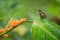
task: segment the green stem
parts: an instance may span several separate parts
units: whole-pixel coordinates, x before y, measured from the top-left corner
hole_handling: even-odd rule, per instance
[[[18,26],[24,23],[23,21],[22,23],[16,26],[12,29],[10,29],[7,31],[3,32],[0,36],[0,38],[5,34],[6,34],[14,29]],[[32,23],[32,21],[26,21],[24,22],[28,22]]]

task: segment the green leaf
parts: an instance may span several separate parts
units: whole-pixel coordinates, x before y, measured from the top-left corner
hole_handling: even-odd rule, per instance
[[[60,27],[54,23],[53,23],[50,21],[46,19],[37,19],[39,20],[35,20],[33,23],[32,27],[32,31],[33,39],[36,40],[59,40],[60,38]]]

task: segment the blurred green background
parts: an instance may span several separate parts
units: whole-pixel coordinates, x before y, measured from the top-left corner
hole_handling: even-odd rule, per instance
[[[3,27],[7,24],[11,17],[15,19],[27,18],[25,19],[35,21],[33,20],[38,18],[38,11],[36,11],[40,9],[49,17],[54,16],[58,18],[60,18],[60,0],[0,0],[0,27]],[[31,27],[32,23],[28,22],[25,23],[19,26],[15,29],[9,33],[8,32],[9,37],[7,38],[0,38],[0,40],[33,40],[31,32]]]

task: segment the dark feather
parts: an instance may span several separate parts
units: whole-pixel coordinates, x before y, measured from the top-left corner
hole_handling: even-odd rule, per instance
[[[46,14],[45,16],[44,12],[41,11],[43,10],[38,10],[39,12],[39,16],[40,14],[41,18],[46,18]]]

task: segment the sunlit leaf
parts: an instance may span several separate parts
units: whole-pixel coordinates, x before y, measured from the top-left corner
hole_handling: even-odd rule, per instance
[[[32,32],[34,40],[59,40],[60,38],[60,27],[57,25],[45,19],[37,19],[39,20],[35,20],[33,23],[32,28]]]

